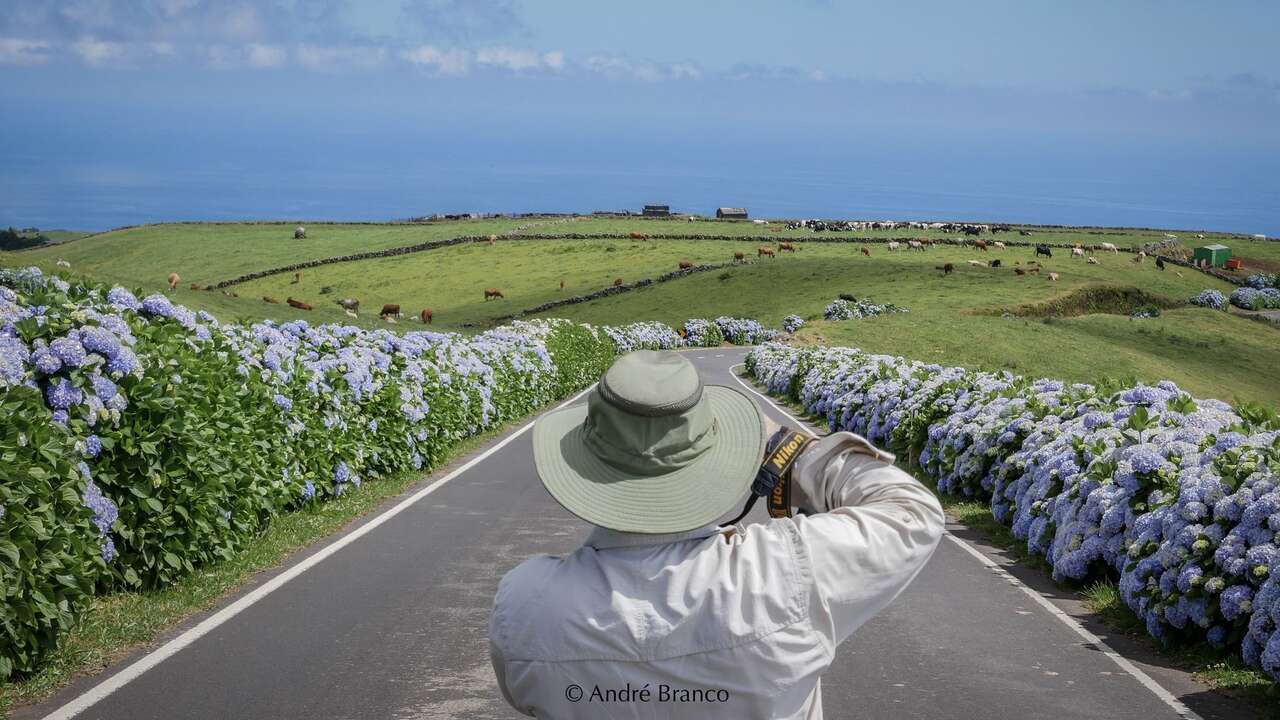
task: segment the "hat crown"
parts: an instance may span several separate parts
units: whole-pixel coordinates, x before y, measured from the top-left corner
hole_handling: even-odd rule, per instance
[[[601,393],[608,402],[633,414],[651,417],[685,412],[701,399],[702,382],[694,366],[684,357],[676,353],[647,350],[637,350],[622,356],[607,370],[601,381]]]

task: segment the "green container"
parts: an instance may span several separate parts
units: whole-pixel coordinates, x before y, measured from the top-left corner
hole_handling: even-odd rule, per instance
[[[1228,247],[1218,244],[1214,244],[1201,247],[1195,249],[1194,254],[1194,260],[1195,264],[1199,265],[1203,264],[1212,267],[1220,267],[1225,265],[1226,261],[1231,258],[1231,251]]]

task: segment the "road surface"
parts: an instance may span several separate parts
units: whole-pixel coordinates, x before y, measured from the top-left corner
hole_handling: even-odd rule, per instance
[[[529,432],[494,440],[459,469],[446,469],[407,492],[397,511],[390,504],[341,534],[303,552],[227,599],[218,609],[176,628],[158,651],[140,651],[99,676],[80,680],[44,705],[17,710],[13,718],[70,717],[135,720],[259,718],[263,720],[314,719],[522,718],[503,703],[492,677],[486,635],[489,608],[499,577],[532,553],[567,553],[579,544],[589,528],[558,506],[542,489],[533,471]],[[1125,638],[1105,638],[1069,594],[1056,589],[1038,572],[1019,569],[963,527],[954,526],[914,585],[845,644],[822,685],[826,718],[1019,718],[1159,720],[1178,717],[1249,718],[1251,711],[1204,687]],[[730,368],[742,361],[742,348],[687,351],[708,382],[738,386]],[[761,396],[754,395],[768,414],[783,423],[787,416]],[[752,519],[766,519],[759,506]]]

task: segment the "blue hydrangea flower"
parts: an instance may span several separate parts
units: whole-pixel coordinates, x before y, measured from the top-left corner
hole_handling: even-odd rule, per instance
[[[50,384],[46,391],[46,396],[49,406],[56,410],[66,410],[80,403],[84,395],[68,378],[62,378]]]
[[[84,439],[84,455],[89,458],[96,458],[101,452],[103,448],[101,440],[97,435],[91,434]]]
[[[87,358],[85,349],[78,339],[70,337],[62,337],[55,340],[49,345],[49,349],[66,367],[77,368],[83,365]]]
[[[292,400],[281,394],[276,394],[273,399],[274,404],[286,411],[291,411],[293,406]]]

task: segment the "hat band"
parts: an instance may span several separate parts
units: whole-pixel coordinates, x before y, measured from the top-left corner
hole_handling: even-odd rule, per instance
[[[598,391],[601,398],[614,407],[630,414],[645,417],[659,417],[682,414],[695,407],[702,398],[704,386],[699,376],[695,390],[685,398],[659,405],[643,404],[628,399],[618,394],[608,385],[607,374],[600,379],[598,386]]]

